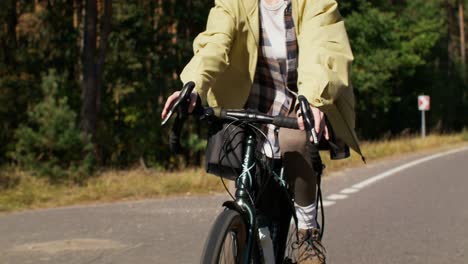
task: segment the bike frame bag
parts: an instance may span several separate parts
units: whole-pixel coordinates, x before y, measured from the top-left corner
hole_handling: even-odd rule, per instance
[[[235,180],[242,171],[242,160],[244,145],[243,147],[245,132],[243,128],[234,124],[230,124],[217,122],[212,122],[209,129],[207,142],[205,166],[207,172],[230,180]]]

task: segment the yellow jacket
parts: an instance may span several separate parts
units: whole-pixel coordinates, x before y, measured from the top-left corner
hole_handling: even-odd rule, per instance
[[[357,137],[354,130],[355,123],[354,97],[349,78],[350,67],[353,57],[346,32],[343,20],[339,13],[336,1],[332,0],[292,0],[293,16],[299,49],[298,64],[298,93],[304,95],[314,107],[318,107],[326,114],[336,135],[361,155]],[[194,81],[196,85],[196,89],[204,103],[214,107],[219,106],[227,108],[241,108],[245,105],[253,83],[257,63],[259,36],[259,16],[258,0],[215,0],[215,6],[211,9],[208,19],[206,31],[198,35],[193,44],[194,56],[184,69],[180,76],[183,83]]]

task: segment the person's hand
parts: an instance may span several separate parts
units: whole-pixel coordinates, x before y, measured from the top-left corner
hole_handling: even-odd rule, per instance
[[[317,108],[312,106],[311,105],[311,109],[314,119],[314,124],[315,130],[317,134],[319,141],[321,137],[324,136],[326,140],[329,140],[329,134],[328,129],[325,122],[324,113]],[[302,114],[300,109],[299,109],[296,114],[297,114],[297,119],[298,125],[301,130],[305,130],[304,120],[303,119]],[[310,141],[313,142],[313,138],[311,136]]]
[[[179,98],[180,92],[181,91],[176,91],[170,96],[168,98],[161,114],[161,118],[164,119],[165,119],[170,109],[177,100]],[[197,102],[198,94],[194,89],[190,97],[190,102],[188,110],[189,113],[192,113],[195,107]]]

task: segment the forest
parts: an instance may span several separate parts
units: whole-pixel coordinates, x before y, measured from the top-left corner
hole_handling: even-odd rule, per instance
[[[161,126],[161,111],[167,96],[182,87],[178,75],[193,54],[191,41],[204,29],[208,12],[214,4],[214,0],[138,0],[134,1],[104,0],[1,0],[0,6],[0,165],[17,167],[57,181],[69,180],[80,181],[102,168],[127,168],[135,165],[165,170],[200,164],[206,142],[206,128],[195,120],[187,126],[184,139],[187,150],[180,156],[171,155],[167,141],[169,129]],[[356,96],[357,132],[360,140],[376,140],[420,133],[420,114],[417,107],[417,96],[423,94],[431,96],[431,110],[426,113],[428,133],[446,133],[459,131],[468,126],[468,98],[465,35],[466,6],[463,0],[350,0],[339,1],[340,11],[344,17],[355,58],[352,68],[352,82]]]

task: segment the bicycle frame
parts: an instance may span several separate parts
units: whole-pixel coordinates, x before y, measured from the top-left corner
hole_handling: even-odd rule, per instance
[[[242,262],[246,264],[250,263],[250,260],[253,253],[254,240],[255,240],[259,226],[258,225],[255,205],[253,199],[256,198],[250,196],[255,187],[254,183],[256,170],[256,160],[255,153],[257,145],[257,140],[256,135],[251,128],[246,128],[246,137],[244,140],[244,151],[242,168],[242,172],[236,180],[236,186],[235,201],[229,201],[222,204],[226,207],[237,211],[243,215],[247,225],[247,234],[246,253]],[[284,184],[283,174],[281,170],[279,178]]]
[[[246,245],[247,249],[244,256],[243,263],[248,264],[252,255],[258,228],[256,208],[258,198],[262,199],[262,196],[255,197],[255,202],[251,195],[252,191],[257,191],[254,180],[257,167],[255,153],[257,145],[256,135],[252,128],[246,126],[246,137],[244,140],[244,150],[242,172],[236,180],[236,188],[235,201],[228,201],[223,204],[226,208],[237,211],[244,218],[247,230],[247,241]],[[250,110],[228,110],[220,108],[203,107],[199,106],[193,112],[202,119],[208,119],[215,118],[223,120],[240,120],[260,124],[272,124],[279,127],[298,129],[297,119],[289,117],[277,116],[273,116]],[[192,82],[188,82],[181,91],[181,95],[173,105],[161,125],[165,125],[173,113],[177,111],[177,116],[170,135],[170,145],[172,151],[177,152],[180,148],[180,133],[184,122],[187,117],[190,100],[190,95],[196,84]],[[319,153],[317,136],[314,129],[313,117],[308,100],[301,94],[298,98],[304,118],[304,123],[307,139],[313,138],[315,143],[309,143],[312,164],[317,164],[317,171],[320,175],[322,171],[322,164]],[[284,180],[282,170],[279,177],[272,169],[271,171],[272,175],[281,188],[288,191]],[[294,213],[280,215],[281,220],[279,225],[289,225],[291,215],[295,217]],[[279,251],[284,249],[284,245],[278,244],[276,250],[277,260],[281,261],[283,253]],[[282,243],[282,237],[284,234],[279,235],[273,234],[272,239]],[[318,196],[321,200],[320,183],[320,177],[319,182]],[[290,205],[289,210],[295,210]],[[322,209],[322,223],[324,218]],[[264,210],[264,205],[259,207]],[[285,197],[290,195],[287,192]],[[289,222],[282,222],[286,220]],[[262,216],[263,212],[259,215]],[[293,218],[297,221],[296,217]]]
[[[235,196],[237,205],[243,210],[242,214],[246,215],[248,223],[247,252],[244,257],[243,263],[249,264],[252,248],[255,237],[255,233],[257,229],[256,224],[256,219],[255,206],[249,195],[249,190],[253,190],[253,181],[255,173],[255,151],[257,143],[256,136],[250,129],[247,129],[247,136],[245,140],[244,154],[243,159],[242,172],[236,181],[236,192]]]

